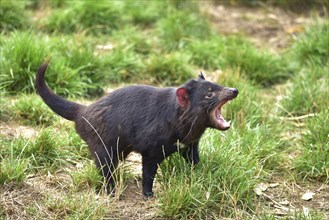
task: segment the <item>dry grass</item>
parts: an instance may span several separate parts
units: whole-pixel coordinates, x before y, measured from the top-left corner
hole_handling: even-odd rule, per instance
[[[72,177],[85,164],[91,163],[82,151],[79,162],[76,158],[52,172],[46,169],[41,169],[27,173],[26,181],[19,183],[11,182],[0,185],[0,218],[9,219],[147,219],[162,219],[166,218],[161,214],[161,206],[159,197],[144,201],[141,192],[141,159],[139,155],[133,154],[126,159],[124,167],[124,180],[120,196],[112,197],[96,192],[89,185],[76,186]],[[310,113],[297,116],[287,114],[279,115],[283,108],[280,104],[292,82],[286,84],[257,91],[263,93],[258,96],[262,100],[253,100],[256,102],[266,100],[262,108],[268,103],[272,103],[270,109],[263,109],[259,112],[265,111],[264,115],[275,121],[272,125],[280,125],[284,123],[285,127],[278,136],[284,146],[278,146],[283,159],[279,162],[273,163],[280,165],[271,169],[260,170],[255,179],[263,184],[257,184],[252,194],[254,210],[247,210],[238,205],[233,193],[231,199],[235,202],[233,207],[223,207],[223,210],[234,210],[233,213],[224,213],[217,210],[210,210],[209,219],[223,219],[229,216],[236,219],[243,219],[247,217],[251,219],[327,219],[329,215],[329,190],[328,181],[319,181],[299,178],[295,173],[293,161],[303,154],[302,141],[307,132],[307,120],[314,117],[315,113]],[[241,33],[252,39],[257,46],[266,48],[277,53],[291,44],[293,38],[304,30],[304,25],[310,22],[311,17],[284,11],[280,9],[215,6],[204,5],[202,9],[209,17],[213,27],[220,33],[226,35]],[[23,126],[21,120],[10,118],[0,122],[0,138],[6,138],[10,139],[22,137],[28,140],[33,140],[42,130],[41,126]],[[226,70],[209,70],[207,78],[217,81],[224,80],[241,85],[244,93],[252,93],[251,89],[255,89],[240,79],[231,78],[236,71],[222,73]],[[60,118],[53,126],[55,132],[72,132],[73,126]],[[241,109],[235,109],[240,112],[236,116],[237,122],[245,122],[248,115]],[[155,195],[161,194],[163,187],[161,181],[155,180]],[[306,201],[300,197],[307,192],[314,192],[313,199]],[[90,100],[78,100],[82,102],[89,104]],[[4,140],[0,139],[0,146]],[[71,149],[76,150],[74,144]],[[250,126],[244,124],[240,127]],[[263,186],[260,193],[258,189]],[[229,202],[223,204],[229,206]],[[260,120],[259,124],[265,122]],[[261,173],[265,173],[262,177]]]

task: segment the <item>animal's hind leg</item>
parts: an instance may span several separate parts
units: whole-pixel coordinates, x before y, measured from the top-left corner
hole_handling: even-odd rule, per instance
[[[104,177],[106,182],[105,181],[106,192],[109,194],[113,194],[115,191],[115,183],[114,176],[115,170],[118,164],[119,158],[117,151],[118,150],[112,149],[114,148],[110,148],[108,149],[100,150],[94,153],[95,162],[101,173]]]

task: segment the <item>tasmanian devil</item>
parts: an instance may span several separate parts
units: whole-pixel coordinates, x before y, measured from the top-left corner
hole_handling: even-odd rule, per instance
[[[230,124],[225,120],[221,113],[222,105],[238,96],[238,89],[226,87],[207,81],[201,72],[197,80],[192,79],[177,88],[160,88],[143,85],[129,86],[114,91],[88,106],[78,104],[64,99],[52,92],[45,83],[44,76],[49,63],[45,63],[40,66],[36,76],[36,89],[46,104],[56,113],[64,118],[75,122],[76,131],[88,145],[92,157],[106,179],[106,190],[111,193],[114,189],[114,180],[113,173],[119,161],[124,159],[131,151],[142,154],[142,181],[143,195],[148,197],[153,195],[152,188],[155,175],[159,164],[167,157],[178,150],[179,145],[185,147],[178,152],[189,162],[196,165],[199,161],[198,145],[201,136],[207,127],[225,131],[230,128]]]

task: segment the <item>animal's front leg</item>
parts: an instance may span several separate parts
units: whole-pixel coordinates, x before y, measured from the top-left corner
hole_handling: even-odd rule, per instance
[[[162,158],[156,158],[142,155],[142,168],[143,170],[142,175],[142,179],[143,195],[148,198],[153,196],[153,190],[152,192],[154,178],[156,174],[158,166],[161,162],[164,159]]]
[[[194,164],[192,165],[196,165],[199,161],[199,149],[198,151],[199,140],[197,140],[197,141],[187,145],[187,147],[181,150],[180,151],[181,156],[188,162]]]

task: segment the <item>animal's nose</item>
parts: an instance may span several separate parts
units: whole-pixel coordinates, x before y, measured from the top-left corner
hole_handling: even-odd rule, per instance
[[[238,94],[238,90],[235,88],[234,88],[229,89],[233,92],[231,93]]]

